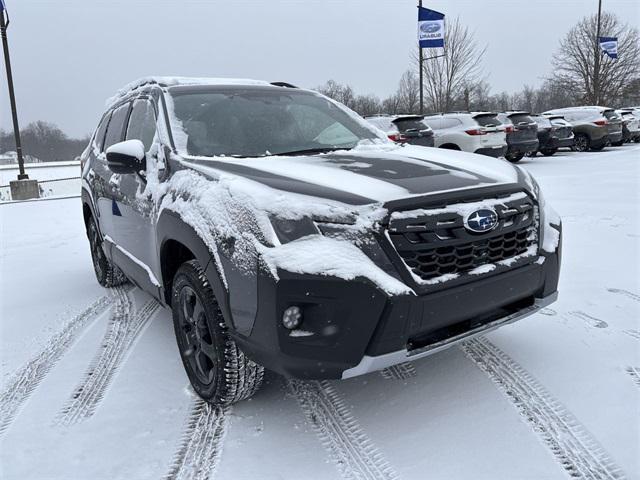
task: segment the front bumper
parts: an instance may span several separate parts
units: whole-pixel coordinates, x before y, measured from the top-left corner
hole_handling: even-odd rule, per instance
[[[490,332],[503,326],[513,323],[536,313],[541,309],[557,301],[558,293],[555,292],[545,297],[535,299],[533,304],[498,319],[477,325],[476,327],[440,341],[415,350],[404,349],[374,357],[365,355],[359,364],[354,367],[344,371],[342,377],[344,379],[353,377],[379,370],[408,361],[417,360],[434,354],[462,342]]]
[[[527,263],[517,268],[504,267],[493,272],[469,279],[466,283],[447,282],[435,285],[420,295],[388,295],[366,279],[360,278],[348,281],[333,277],[278,271],[278,282],[266,273],[259,275],[256,318],[250,333],[243,336],[229,329],[234,339],[248,356],[269,369],[289,377],[304,379],[335,379],[346,378],[434,353],[465,339],[526,317],[554,300],[557,292],[561,251],[560,245],[554,253],[541,252]],[[282,326],[281,320],[285,309],[294,305],[299,306],[303,313],[303,324],[294,334]]]

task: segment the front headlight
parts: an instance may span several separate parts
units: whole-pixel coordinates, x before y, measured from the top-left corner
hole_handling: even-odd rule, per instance
[[[310,218],[306,217],[294,220],[288,219],[284,219],[277,217],[271,217],[270,221],[274,231],[280,243],[284,244],[306,236],[320,233],[314,222]]]

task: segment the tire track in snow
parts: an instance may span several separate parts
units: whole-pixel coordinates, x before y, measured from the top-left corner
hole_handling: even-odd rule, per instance
[[[118,294],[118,299],[100,350],[93,359],[83,378],[57,416],[55,423],[66,426],[80,422],[92,416],[102,400],[126,355],[135,342],[142,330],[160,306],[155,300],[149,300],[137,314],[132,315],[133,304],[126,291],[120,290]]]
[[[384,379],[398,380],[405,380],[416,377],[417,373],[413,364],[409,362],[399,364],[384,369],[380,372]]]
[[[215,471],[221,457],[222,448],[228,421],[228,416],[231,411],[231,406],[216,407],[199,398],[194,403],[189,414],[179,447],[174,456],[169,471],[165,476],[164,480],[207,480]]]
[[[569,315],[582,320],[590,326],[596,328],[606,328],[610,325],[605,321],[585,313],[581,311],[570,311]]]
[[[639,388],[640,386],[640,368],[638,367],[626,367],[626,372],[630,375],[634,382]]]
[[[328,381],[310,381],[288,380],[288,386],[290,390],[297,399],[306,417],[313,427],[321,441],[343,478],[348,480],[397,479],[398,475],[358,425],[351,412],[340,397],[338,393]]]
[[[551,396],[537,380],[486,338],[481,337],[461,343],[461,349],[506,395],[520,413],[532,427],[569,475],[573,478],[593,480],[616,479],[624,479],[624,474],[594,438],[566,408]]]
[[[90,323],[106,310],[113,302],[112,295],[106,295],[93,302],[90,306],[67,322],[62,329],[53,335],[42,348],[39,353],[30,360],[14,374],[0,392],[0,436],[7,430],[23,404],[44,378]]]
[[[619,294],[627,297],[638,302],[640,302],[640,295],[638,295],[629,291],[623,289],[611,288],[606,289],[611,293]]]

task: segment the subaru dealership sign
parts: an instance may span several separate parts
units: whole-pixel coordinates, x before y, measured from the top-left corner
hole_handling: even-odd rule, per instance
[[[421,7],[419,7],[418,30],[418,37],[420,48],[433,48],[444,47],[445,21],[445,15],[439,12]]]

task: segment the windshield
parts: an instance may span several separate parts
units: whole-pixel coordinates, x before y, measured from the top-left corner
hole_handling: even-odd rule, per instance
[[[186,154],[200,156],[229,156],[250,157],[352,148],[363,140],[379,139],[378,134],[345,110],[326,98],[310,92],[278,89],[235,88],[223,89],[172,91],[175,117],[182,125],[173,125],[177,130],[183,129],[187,136],[186,145],[176,145],[181,150],[186,150]]]

